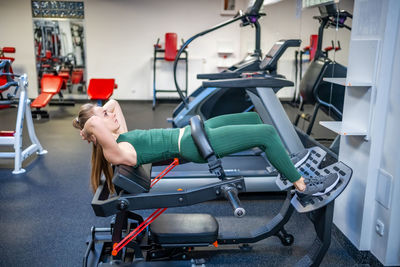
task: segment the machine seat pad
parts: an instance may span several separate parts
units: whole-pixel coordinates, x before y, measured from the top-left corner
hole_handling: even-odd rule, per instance
[[[31,103],[31,107],[34,108],[42,108],[46,106],[49,102],[50,101],[54,94],[50,93],[42,93]]]
[[[218,224],[215,218],[209,214],[176,214],[171,213],[167,214],[163,214],[156,219],[150,226],[150,230],[154,241],[160,244],[188,244],[205,243],[212,244],[217,240],[218,234]]]

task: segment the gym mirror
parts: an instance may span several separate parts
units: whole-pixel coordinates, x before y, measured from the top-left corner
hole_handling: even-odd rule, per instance
[[[41,80],[44,75],[57,75],[63,78],[61,93],[64,98],[73,100],[78,99],[87,98],[86,92],[85,49],[84,22],[84,2],[55,1],[32,1],[32,8],[34,40],[37,73],[38,77],[38,89],[40,94]]]

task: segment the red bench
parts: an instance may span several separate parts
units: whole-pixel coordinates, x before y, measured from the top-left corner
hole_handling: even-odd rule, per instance
[[[92,100],[96,100],[98,101],[98,105],[101,106],[103,102],[109,99],[113,93],[114,89],[118,88],[116,82],[115,84],[115,79],[103,79],[97,78],[95,79],[90,79],[90,80],[87,92],[90,99]]]
[[[39,114],[41,116],[39,117],[48,118],[49,116],[48,112],[40,109],[48,105],[48,104],[54,95],[60,93],[62,85],[63,85],[63,78],[59,76],[57,76],[50,74],[43,74],[43,76],[41,80],[41,92],[39,96],[31,103],[31,108],[35,108],[37,109],[32,111],[32,116],[37,119]]]

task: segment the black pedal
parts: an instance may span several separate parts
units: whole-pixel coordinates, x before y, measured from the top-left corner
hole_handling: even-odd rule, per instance
[[[309,148],[310,152],[310,154],[308,158],[298,169],[298,170],[303,177],[310,177],[315,176],[314,171],[319,168],[318,167],[323,160],[327,153],[320,148],[318,147],[311,147],[313,148]],[[293,186],[291,182],[281,175],[279,175],[275,181],[280,190],[284,191]]]

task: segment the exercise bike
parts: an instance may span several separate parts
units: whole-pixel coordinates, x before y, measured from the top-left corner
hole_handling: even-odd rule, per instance
[[[196,248],[223,245],[242,244],[244,248],[250,244],[272,236],[277,236],[284,245],[290,246],[295,238],[285,230],[285,225],[289,220],[294,211],[307,214],[314,226],[317,235],[311,248],[297,264],[299,266],[319,266],[330,245],[334,200],[346,187],[352,175],[352,169],[340,162],[321,168],[319,166],[327,153],[317,147],[311,148],[309,157],[299,170],[304,175],[311,176],[334,172],[338,173],[339,180],[333,190],[326,194],[318,197],[299,198],[295,193],[290,182],[280,176],[276,182],[286,193],[286,197],[278,214],[267,223],[259,228],[251,230],[244,234],[220,232],[218,222],[211,214],[161,214],[169,207],[181,207],[225,197],[230,203],[235,217],[243,217],[246,213],[238,197],[239,193],[247,192],[243,177],[229,177],[225,172],[220,160],[216,156],[210,145],[199,116],[194,116],[190,121],[192,136],[201,154],[208,162],[210,172],[216,176],[215,183],[185,191],[181,189],[169,192],[151,191],[151,185],[155,183],[150,178],[151,165],[146,165],[135,168],[128,166],[116,166],[113,179],[117,194],[111,197],[106,182],[99,186],[92,200],[92,208],[97,216],[106,217],[115,215],[110,228],[98,228],[92,227],[83,261],[83,266],[193,266],[204,263],[204,259],[196,259],[191,256]],[[134,210],[157,209],[146,221]]]

